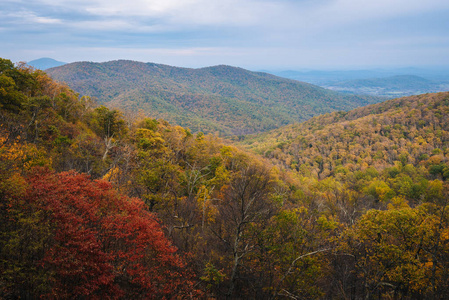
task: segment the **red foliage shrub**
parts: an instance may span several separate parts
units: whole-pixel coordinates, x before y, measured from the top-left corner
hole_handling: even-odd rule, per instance
[[[51,231],[41,243],[43,255],[36,263],[37,268],[43,268],[47,274],[51,274],[46,291],[51,291],[44,296],[52,298],[71,298],[86,297],[90,299],[121,298],[135,299],[140,298],[176,298],[194,294],[192,278],[186,270],[183,260],[175,254],[176,250],[165,236],[155,215],[146,210],[143,202],[136,198],[130,198],[119,194],[105,181],[91,181],[87,175],[70,172],[56,174],[44,169],[36,169],[27,179],[28,187],[25,198],[10,200],[21,203],[25,211],[39,211],[40,224],[51,224],[40,229]]]

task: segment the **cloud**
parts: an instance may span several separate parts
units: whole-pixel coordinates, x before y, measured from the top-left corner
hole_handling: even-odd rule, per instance
[[[34,21],[49,24],[60,23],[63,18],[64,23],[75,28],[90,27],[93,23],[101,26],[90,28],[100,30],[128,30],[132,27],[141,32],[169,32],[190,30],[206,26],[213,28],[263,28],[267,35],[277,35],[283,31],[308,34],[330,29],[364,23],[373,20],[382,20],[449,8],[449,1],[437,0],[376,0],[305,0],[301,1],[285,0],[133,0],[126,1],[119,0],[31,0],[28,6],[35,9]],[[26,6],[20,1],[7,1],[16,5]],[[79,18],[72,18],[75,14]]]
[[[119,20],[121,19],[117,20],[98,20],[84,21],[80,21],[70,24],[69,26],[75,29],[85,30],[100,31],[110,31],[119,29],[122,30],[131,30],[135,27],[131,23],[125,20]]]
[[[380,39],[369,42],[364,45],[374,48],[381,48],[379,47],[390,49],[394,47],[406,47],[410,49],[410,50],[425,47],[442,45],[448,48],[449,44],[449,36],[432,35],[434,36],[414,36],[410,37],[410,36],[399,38],[392,38]]]
[[[41,24],[58,24],[62,23],[62,20],[57,18],[48,17],[40,16],[36,15],[34,12],[26,10],[21,10],[23,11],[11,12],[7,12],[1,15],[4,19],[12,23],[21,24],[30,24],[34,23]]]
[[[179,30],[192,27],[208,25],[217,26],[251,26],[259,24],[268,20],[270,15],[277,11],[282,11],[283,6],[282,1],[230,0],[134,0],[130,1],[116,0],[93,0],[85,1],[63,0],[32,0],[30,4],[38,10],[41,7],[46,7],[46,11],[41,10],[41,13],[58,13],[71,11],[78,14],[82,14],[89,19],[99,19],[108,20],[114,18],[125,20],[133,21],[133,23],[144,23],[152,20],[166,26],[160,26],[160,30],[175,29]],[[73,24],[77,20],[71,20],[69,14],[66,21]],[[16,5],[22,3],[19,1],[13,1]]]
[[[192,6],[197,4],[198,0],[191,0],[181,1],[175,0],[155,1],[135,0],[131,3],[119,0],[101,1],[98,0],[90,2],[86,8],[86,11],[94,15],[109,16],[140,16],[155,17],[166,16],[178,11],[182,11]]]
[[[256,65],[354,64],[366,62],[374,64],[391,63],[398,61],[413,63],[419,61],[434,63],[438,59],[449,62],[449,54],[444,52],[448,43],[449,29],[449,1],[443,0],[213,0],[3,0],[0,15],[0,53],[23,60],[40,57],[18,57],[26,55],[39,55],[47,50],[49,56],[66,61],[77,59],[103,61],[109,59],[125,58],[190,66],[223,63],[243,66]],[[58,58],[53,53],[61,53]]]
[[[411,17],[431,12],[438,12],[444,10],[449,10],[449,1],[445,0],[428,0],[426,1],[418,0],[331,0],[329,1],[318,1],[312,5],[312,4],[301,2],[291,2],[284,5],[283,8],[282,16],[274,26],[281,29],[306,31],[313,33],[318,31],[331,30],[351,26],[362,25],[372,21],[383,22],[403,17]]]

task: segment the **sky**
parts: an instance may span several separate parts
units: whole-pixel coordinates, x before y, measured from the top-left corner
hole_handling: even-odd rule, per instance
[[[423,66],[449,66],[449,0],[0,0],[0,56],[16,62],[48,57],[64,62],[85,61],[101,62],[110,60],[125,59],[187,67],[201,67],[222,64],[242,67],[255,70],[347,69]]]

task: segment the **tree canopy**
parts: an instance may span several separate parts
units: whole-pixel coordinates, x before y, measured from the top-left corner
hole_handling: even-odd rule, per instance
[[[240,137],[239,141],[255,153],[211,134],[192,133],[189,129],[106,106],[98,106],[92,98],[80,96],[65,85],[55,82],[43,72],[0,59],[1,72],[0,143],[0,298],[177,299],[233,299],[237,298],[286,299],[386,299],[444,299],[449,297],[448,147],[448,93],[432,94],[397,99],[347,112],[337,112],[314,118],[307,122],[255,137]]]

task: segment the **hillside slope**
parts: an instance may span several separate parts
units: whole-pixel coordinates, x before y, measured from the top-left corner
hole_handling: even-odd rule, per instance
[[[224,65],[197,69],[179,68],[159,64],[130,61],[113,61],[104,63],[78,62],[47,70],[48,74],[58,81],[64,81],[81,94],[97,97],[100,103],[132,111],[142,109],[147,116],[164,119],[179,125],[188,127],[193,131],[215,132],[238,135],[265,131],[291,123],[304,121],[316,115],[338,110],[347,110],[371,103],[378,102],[379,98],[371,97],[347,96],[309,84],[281,78],[264,73],[258,73]]]
[[[395,99],[345,112],[335,112],[313,118],[306,122],[287,126],[265,133],[248,137],[241,142],[244,146],[268,157],[279,164],[295,170],[303,174],[312,174],[322,179],[327,177],[354,171],[362,171],[370,167],[380,170],[400,164],[405,165],[410,164],[415,166],[424,165],[435,165],[435,172],[440,163],[446,161],[449,153],[449,92],[433,94],[426,94]]]

